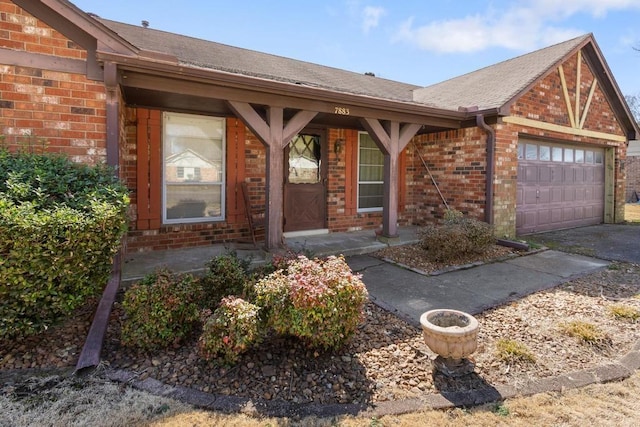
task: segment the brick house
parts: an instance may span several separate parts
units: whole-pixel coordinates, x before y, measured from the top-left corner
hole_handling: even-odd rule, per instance
[[[0,132],[10,146],[32,137],[47,139],[50,150],[68,153],[76,162],[109,162],[131,190],[130,230],[126,242],[128,252],[179,248],[235,240],[249,235],[240,183],[247,182],[252,203],[266,207],[265,248],[274,250],[289,233],[326,233],[382,227],[381,238],[394,238],[398,226],[424,224],[441,217],[446,209],[440,192],[450,207],[495,225],[497,235],[508,237],[547,230],[622,221],[625,198],[625,163],[628,140],[636,139],[639,130],[591,33],[425,88],[122,23],[87,14],[66,0],[0,0]]]

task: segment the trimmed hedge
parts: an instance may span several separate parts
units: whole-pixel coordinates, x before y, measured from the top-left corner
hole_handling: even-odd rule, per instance
[[[178,343],[191,334],[199,318],[199,310],[198,303],[202,297],[201,287],[197,279],[190,275],[177,275],[164,268],[148,275],[140,282],[130,287],[124,294],[123,307],[125,314],[121,332],[121,341],[125,346],[148,350],[155,350]]]
[[[127,224],[128,191],[107,167],[77,164],[59,155],[24,153],[12,153],[0,148],[0,338],[30,335],[44,330],[86,302],[88,297],[98,294],[107,282],[111,269],[113,257],[120,246]]]

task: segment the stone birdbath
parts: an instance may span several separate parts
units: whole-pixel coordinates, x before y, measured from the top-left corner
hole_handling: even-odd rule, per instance
[[[461,311],[449,309],[437,309],[425,312],[421,315],[420,320],[423,332],[423,337],[428,347],[438,355],[433,363],[436,370],[450,377],[457,377],[473,372],[475,365],[468,358],[477,348],[477,338],[479,327],[478,321],[471,315]]]

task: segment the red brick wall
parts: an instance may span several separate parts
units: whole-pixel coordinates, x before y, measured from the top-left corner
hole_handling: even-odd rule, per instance
[[[74,161],[92,163],[103,161],[106,157],[106,98],[104,84],[89,80],[84,75],[65,73],[41,69],[3,64],[0,58],[0,134],[4,135],[7,143],[13,146],[43,139],[47,142],[49,151],[68,153]],[[28,14],[7,0],[0,0],[0,47],[18,51],[38,53],[54,57],[80,60],[86,58],[86,52],[57,32]]]
[[[422,225],[443,217],[446,207],[429,175],[428,168],[449,207],[462,212],[468,216],[483,220],[486,196],[486,137],[478,127],[414,137],[415,146],[411,142],[407,147],[407,203],[405,215],[415,224]],[[426,164],[426,169],[416,151],[416,147]]]
[[[627,177],[626,186],[625,200],[628,201],[635,202],[638,200],[633,196],[635,191],[639,197],[640,195],[640,156],[631,156],[627,157],[626,164],[625,168]]]

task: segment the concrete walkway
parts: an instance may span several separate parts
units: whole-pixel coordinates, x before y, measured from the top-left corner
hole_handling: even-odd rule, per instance
[[[435,275],[424,275],[367,255],[359,255],[348,258],[348,263],[353,270],[361,273],[371,297],[376,303],[393,312],[415,326],[419,326],[419,318],[422,313],[431,309],[444,308],[454,309],[476,314],[488,309],[542,290],[550,288],[576,277],[591,273],[608,265],[608,261],[583,256],[548,250],[529,255],[510,258],[505,261],[481,265]]]

